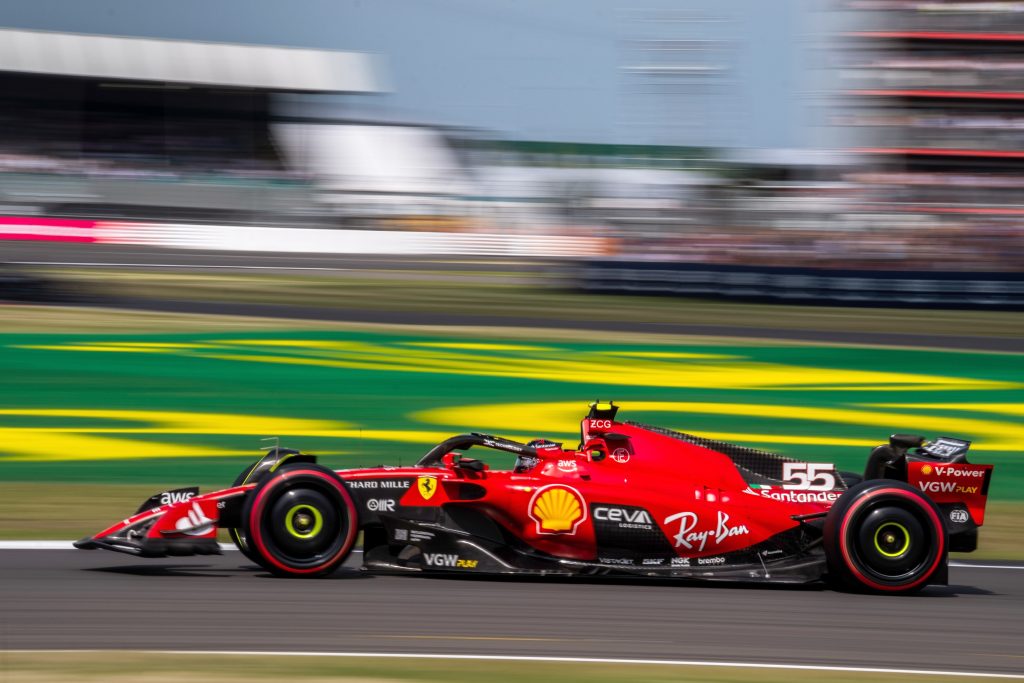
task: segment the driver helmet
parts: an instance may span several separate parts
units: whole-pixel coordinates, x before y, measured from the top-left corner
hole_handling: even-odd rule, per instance
[[[514,472],[521,473],[529,471],[535,467],[541,459],[537,456],[524,454],[517,457],[515,463]],[[526,446],[536,451],[551,449],[560,449],[561,444],[545,439],[536,439],[527,443]]]
[[[541,458],[531,455],[520,455],[515,459],[514,470],[515,473],[524,473],[533,469],[539,462]]]

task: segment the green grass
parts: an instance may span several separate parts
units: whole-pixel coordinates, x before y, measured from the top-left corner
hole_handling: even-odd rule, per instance
[[[143,334],[0,334],[0,473],[6,481],[166,482],[187,479],[228,481],[258,453],[261,437],[280,436],[285,444],[318,454],[335,467],[409,463],[446,436],[465,431],[486,431],[520,439],[545,436],[573,443],[588,399],[613,396],[623,406],[622,417],[749,444],[858,471],[869,449],[893,431],[955,435],[975,441],[975,461],[996,463],[993,496],[1019,500],[1024,492],[1024,463],[1015,450],[1024,437],[1020,416],[1024,403],[1024,370],[1017,355],[843,347],[823,345],[771,345],[748,341],[651,343],[608,339],[539,342],[447,336],[415,330],[389,331],[326,329]]]
[[[945,311],[750,304],[651,296],[625,296],[588,294],[557,288],[558,279],[525,273],[528,285],[489,273],[447,273],[442,278],[435,272],[422,273],[369,271],[344,276],[145,272],[97,268],[91,269],[45,271],[46,275],[77,289],[99,295],[132,296],[159,299],[244,302],[328,307],[365,310],[430,312],[572,321],[606,319],[628,322],[721,325],[770,330],[818,330],[844,332],[902,332],[934,335],[938,347],[944,336],[965,335],[1024,338],[1024,316],[1014,312],[982,311]]]
[[[487,681],[491,683],[517,683],[524,680],[576,683],[687,681],[713,683],[739,683],[749,681],[761,683],[790,683],[796,678],[831,683],[880,683],[890,681],[923,681],[932,679],[926,675],[816,671],[708,666],[680,666],[676,665],[499,661],[461,661],[387,658],[311,657],[204,655],[200,656],[129,652],[0,652],[5,683],[67,683],[92,682],[115,683],[175,683],[184,677],[193,682],[291,681],[345,683],[435,682],[448,683]],[[982,679],[954,676],[941,678],[952,683]]]

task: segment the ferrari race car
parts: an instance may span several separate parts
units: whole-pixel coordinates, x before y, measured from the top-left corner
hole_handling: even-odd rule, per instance
[[[161,492],[144,502],[134,515],[76,543],[77,548],[114,550],[143,557],[218,554],[217,530],[224,528],[243,555],[277,576],[324,576],[339,567],[353,550],[362,531],[363,569],[396,572],[451,572],[538,575],[594,575],[611,574],[759,582],[801,583],[825,579],[850,589],[900,594],[947,581],[947,552],[975,550],[994,466],[967,463],[968,442],[946,437],[928,441],[919,436],[895,435],[871,452],[863,476],[838,471],[831,463],[798,461],[781,455],[615,418],[619,407],[595,402],[581,424],[581,444],[574,450],[544,439],[521,443],[482,433],[455,435],[429,450],[414,467],[380,467],[334,471],[318,465],[314,456],[277,446],[239,475],[232,488],[200,495],[195,487]],[[480,458],[465,455],[471,449],[490,449],[515,455],[513,470],[493,470]]]

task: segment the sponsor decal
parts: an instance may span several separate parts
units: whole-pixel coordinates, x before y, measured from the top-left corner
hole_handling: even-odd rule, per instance
[[[664,558],[644,558],[641,564],[647,566],[654,566],[661,565],[665,562]]]
[[[670,560],[671,566],[680,567],[690,567],[690,559],[683,557],[675,557]]]
[[[557,467],[560,471],[568,473],[573,473],[578,471],[577,461],[574,459],[559,459],[557,462]]]
[[[427,565],[440,567],[463,568],[476,568],[478,564],[478,560],[461,558],[456,554],[434,553],[424,553],[423,556]]]
[[[196,491],[188,489],[179,489],[181,490],[176,490],[164,492],[160,495],[160,506],[175,504],[188,501],[189,500],[196,495]]]
[[[729,525],[730,516],[720,509],[717,514],[717,524],[712,528],[697,528],[700,522],[698,514],[690,511],[677,513],[665,518],[664,524],[668,525],[678,521],[679,531],[674,535],[675,547],[681,547],[703,551],[709,539],[714,538],[715,545],[719,545],[727,538],[749,534],[749,529],[743,524]]]
[[[417,478],[417,488],[421,496],[424,500],[428,500],[432,498],[436,491],[437,487],[437,481],[436,477],[428,476],[422,476]]]
[[[593,430],[604,430],[611,429],[613,424],[612,420],[604,419],[590,419],[589,422],[589,428]]]
[[[486,446],[492,448],[519,453],[525,452],[523,445],[508,441],[496,441],[492,439],[484,439],[482,443]]]
[[[624,448],[617,448],[610,454],[610,458],[614,461],[621,464],[625,464],[629,462],[631,456],[628,450]]]
[[[794,503],[818,503],[829,504],[833,503],[842,495],[843,491],[807,491],[777,490],[769,486],[762,485],[759,491],[761,496],[775,500]]]
[[[409,540],[415,542],[419,542],[430,541],[434,539],[435,535],[433,532],[428,531],[416,530],[414,529],[409,532]]]
[[[980,486],[969,486],[959,485],[955,482],[936,482],[920,482],[919,485],[922,490],[929,493],[956,493],[972,495],[977,494],[980,490]]]
[[[408,482],[403,480],[379,480],[369,479],[367,480],[350,480],[346,483],[352,488],[363,489],[398,489],[405,490],[408,486]]]
[[[955,465],[937,465],[933,467],[926,465],[925,467],[931,468],[936,476],[941,477],[978,478],[983,478],[985,475],[985,469],[970,469],[963,467],[959,467]],[[923,466],[922,473],[925,474],[925,469]]]
[[[968,522],[969,518],[969,515],[967,511],[963,509],[958,508],[950,511],[949,517],[952,522],[960,524]]]
[[[725,563],[725,558],[721,556],[717,556],[713,557],[705,557],[697,558],[698,565],[721,565]]]
[[[204,535],[210,532],[214,521],[207,517],[204,513],[198,502],[193,502],[191,508],[186,515],[178,519],[175,523],[175,529],[184,534],[192,536],[199,536]]]
[[[394,534],[395,540],[400,541],[409,541],[409,530],[405,529],[395,529]]]
[[[834,489],[836,485],[835,466],[830,463],[783,462],[782,479],[787,483],[782,487],[789,490],[812,491],[828,491]]]
[[[949,458],[966,453],[969,449],[971,442],[947,437],[939,437],[934,441],[923,445],[922,451],[943,458]]]
[[[395,510],[396,501],[392,499],[369,499],[366,504],[369,511],[378,512],[394,512]]]
[[[627,565],[631,566],[634,565],[634,560],[630,558],[607,558],[599,557],[598,561],[603,564],[622,565]]]
[[[586,507],[582,495],[574,488],[561,485],[550,485],[538,489],[529,502],[528,509],[529,516],[536,524],[537,534],[575,534],[578,527],[587,517]]]
[[[916,483],[922,491],[935,494],[946,494],[975,495],[980,494],[986,473],[986,468],[960,464],[948,465],[937,465],[925,464],[918,470],[921,476]]]
[[[593,511],[594,520],[617,523],[619,528],[636,529],[645,529],[649,530],[653,528],[653,521],[647,511],[640,509],[631,510],[619,507],[601,506],[594,506]]]

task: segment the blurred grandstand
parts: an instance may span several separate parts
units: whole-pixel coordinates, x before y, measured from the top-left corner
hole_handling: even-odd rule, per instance
[[[425,246],[423,233],[572,238],[546,250],[544,241],[491,243],[488,252],[579,257],[610,256],[621,261],[854,270],[1024,272],[1024,64],[1024,2],[850,1],[840,4],[841,48],[825,51],[844,96],[830,101],[828,119],[853,141],[845,151],[510,141],[497,132],[406,121],[386,113],[363,114],[344,96],[383,90],[378,60],[360,53],[6,30],[0,31],[0,215],[117,223],[95,241],[135,241],[172,246],[211,246],[211,239],[191,245],[178,225],[257,226],[417,233],[420,238],[386,242],[389,254],[405,248],[476,253],[484,242],[448,240]],[[626,86],[650,103],[679,103],[722,88],[735,67],[728,44],[658,35],[657,40],[628,41],[621,70]],[[310,242],[310,249],[348,249],[348,240]],[[301,249],[293,238],[264,248]],[[691,104],[684,110],[689,118],[711,115]],[[361,251],[375,249],[367,233]]]
[[[1024,2],[943,2],[859,0],[847,3],[849,25],[858,29],[846,32],[841,73],[848,98],[846,107],[835,114],[835,123],[856,129],[860,136],[861,169],[846,176],[864,190],[856,209],[881,218],[884,224],[901,226],[891,238],[898,267],[908,259],[920,267],[986,270],[1024,270],[1024,205],[1020,201],[1024,178]]]

